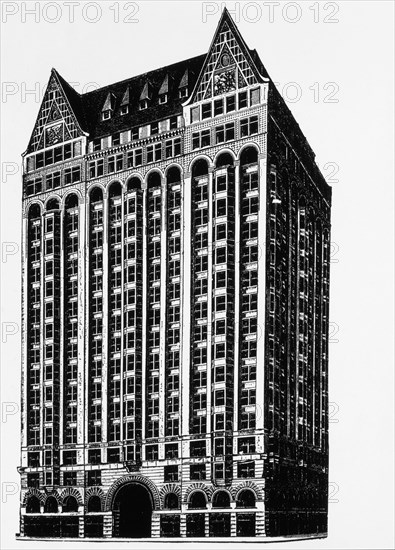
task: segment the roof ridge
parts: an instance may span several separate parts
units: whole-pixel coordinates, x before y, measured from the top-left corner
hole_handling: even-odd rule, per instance
[[[199,54],[199,55],[184,59],[177,62],[150,70],[134,76],[129,77],[125,79],[111,83],[96,89],[90,91],[83,94],[78,94],[84,99],[91,94],[95,94],[99,91],[102,91],[108,88],[121,85],[121,84],[130,82],[131,80],[141,78],[145,76],[155,72],[173,68],[173,67],[202,58],[206,58],[206,54]]]

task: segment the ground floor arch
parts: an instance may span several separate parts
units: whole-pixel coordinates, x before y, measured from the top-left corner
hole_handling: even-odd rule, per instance
[[[151,523],[153,508],[153,499],[151,493],[147,487],[140,482],[130,481],[121,486],[116,492],[113,499],[112,509],[113,515],[113,536],[125,538],[147,538],[151,537]]]

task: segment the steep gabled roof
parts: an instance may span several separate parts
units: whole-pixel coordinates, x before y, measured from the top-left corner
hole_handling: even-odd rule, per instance
[[[226,8],[225,7],[212,40],[211,44],[192,92],[189,97],[189,103],[191,103],[212,97],[214,90],[214,85],[215,75],[220,68],[221,72],[225,67],[221,65],[221,60],[226,52],[230,69],[232,67],[241,87],[257,83],[262,82],[262,77],[255,64],[249,49]]]
[[[83,94],[80,98],[89,134],[91,139],[101,137],[136,126],[147,124],[153,121],[172,116],[182,113],[182,105],[186,98],[179,98],[178,85],[187,69],[192,87],[194,85],[203,63],[206,55],[201,55],[167,66],[163,67],[99,89]],[[109,120],[101,120],[101,109],[109,92],[115,97],[114,114]],[[140,110],[141,94],[149,81],[150,100],[146,109]],[[159,93],[167,75],[168,81],[168,95],[166,104],[159,104]],[[130,108],[128,114],[120,115],[120,107],[124,98],[126,88],[130,89],[128,100]]]
[[[56,76],[64,92],[72,110],[78,121],[82,130],[87,132],[87,125],[85,120],[84,111],[83,105],[81,99],[81,95],[63,78],[57,70],[53,68],[52,71]]]

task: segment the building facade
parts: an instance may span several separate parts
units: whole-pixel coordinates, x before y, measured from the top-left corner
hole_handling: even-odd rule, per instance
[[[328,341],[331,190],[316,166],[312,150],[254,50],[249,49],[225,9],[207,54],[80,95],[53,69],[24,160],[23,195],[22,429],[20,537],[228,537],[325,534],[327,529],[328,441]]]

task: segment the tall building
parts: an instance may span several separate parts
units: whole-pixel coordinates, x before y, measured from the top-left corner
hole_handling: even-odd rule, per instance
[[[226,9],[220,20],[208,53],[80,95],[53,69],[24,159],[23,194],[23,315],[21,499],[20,537],[229,537],[325,534],[327,527],[328,439],[328,331],[331,191],[315,163],[315,155],[267,73],[255,50],[249,50]]]

